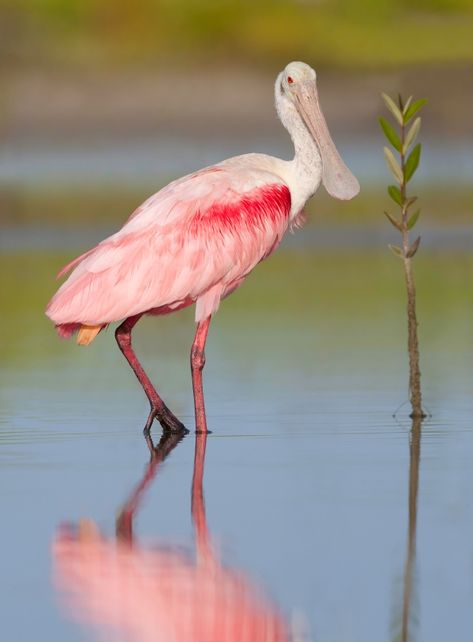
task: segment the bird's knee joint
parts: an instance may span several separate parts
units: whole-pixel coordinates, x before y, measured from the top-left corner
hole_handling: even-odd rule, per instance
[[[191,366],[193,370],[202,370],[205,364],[205,353],[201,349],[193,348],[191,352]]]

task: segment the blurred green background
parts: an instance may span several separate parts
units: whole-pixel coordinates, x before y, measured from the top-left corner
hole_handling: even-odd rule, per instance
[[[384,187],[391,181],[382,156],[383,139],[376,119],[384,109],[379,95],[383,91],[428,98],[420,139],[424,144],[421,166],[411,188],[419,194],[422,213],[419,229],[423,237],[423,252],[467,253],[473,242],[472,188],[473,4],[470,0],[329,0],[211,2],[207,0],[0,0],[0,81],[0,251],[4,257],[2,280],[9,280],[8,297],[21,298],[22,280],[8,264],[22,256],[42,257],[40,265],[51,264],[51,275],[26,263],[45,302],[54,289],[53,273],[63,259],[82,251],[119,227],[137,205],[172,178],[238,153],[262,151],[288,158],[292,153],[290,142],[274,113],[273,85],[276,74],[289,60],[303,59],[317,69],[322,106],[338,148],[362,184],[361,195],[348,204],[332,200],[321,189],[308,207],[309,221],[290,251],[326,251],[336,261],[349,250],[364,256],[369,252],[383,252],[394,236],[381,212],[391,206]],[[386,249],[386,263],[395,275],[398,266]],[[471,292],[469,281],[458,291]]]
[[[469,215],[471,164],[473,82],[473,2],[469,0],[321,0],[234,2],[167,0],[0,0],[0,80],[0,211],[3,225],[33,221],[73,222],[105,220],[121,222],[140,200],[173,177],[237,153],[260,150],[288,157],[292,149],[274,113],[272,87],[277,72],[291,59],[303,59],[318,70],[321,99],[332,133],[363,186],[364,197],[343,210],[354,221],[376,217],[385,199],[378,186],[389,178],[381,159],[377,115],[384,109],[379,98],[380,91],[411,93],[430,98],[424,113],[422,140],[427,143],[419,179],[436,186],[427,203],[432,219],[465,222]],[[447,184],[453,200],[444,197]]]
[[[376,68],[406,64],[471,61],[473,54],[473,8],[470,0],[265,0],[258,1],[156,0],[69,0],[3,0],[2,19],[4,33],[3,44],[8,63],[68,65],[154,65],[169,62],[188,65],[200,62],[279,66],[295,55],[327,67]]]

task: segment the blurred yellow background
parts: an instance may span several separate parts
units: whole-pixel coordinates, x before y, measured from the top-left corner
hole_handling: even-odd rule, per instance
[[[455,182],[453,201],[445,204],[444,187],[430,193],[433,217],[442,220],[447,204],[450,220],[465,220],[466,205],[471,195],[468,179],[471,171],[469,141],[473,132],[470,106],[473,102],[473,3],[469,0],[332,0],[210,2],[204,0],[4,0],[0,2],[1,45],[0,154],[0,215],[3,223],[45,220],[66,222],[81,219],[122,221],[140,198],[175,176],[235,154],[250,151],[264,151],[288,157],[292,150],[274,112],[272,86],[277,72],[291,59],[303,59],[318,70],[321,99],[331,131],[366,189],[388,179],[379,151],[382,141],[376,120],[383,107],[379,97],[380,91],[412,93],[430,98],[423,119],[422,140],[432,146],[424,155],[419,178],[434,185]],[[385,195],[377,201],[349,206],[342,216],[366,220],[367,212],[378,212]]]
[[[245,64],[260,66],[279,66],[295,56],[314,61],[320,66],[377,69],[400,64],[408,64],[471,61],[473,56],[471,32],[473,25],[473,8],[471,0],[274,0],[249,1],[169,0],[63,0],[2,0],[3,50],[9,63],[94,66],[185,64]]]
[[[292,153],[290,142],[276,116],[273,103],[273,85],[276,74],[290,59],[302,59],[317,69],[321,102],[332,134],[344,157],[362,184],[361,196],[342,207],[320,190],[308,210],[320,214],[323,223],[384,226],[382,212],[389,204],[384,187],[390,180],[382,155],[383,140],[376,118],[385,110],[379,95],[383,91],[428,98],[420,137],[424,150],[414,189],[421,185],[423,223],[470,225],[471,211],[473,64],[473,3],[469,0],[318,0],[242,2],[176,0],[1,0],[0,194],[1,251],[24,244],[13,227],[40,223],[53,226],[42,230],[43,246],[62,247],[64,240],[55,238],[56,227],[101,225],[107,228],[76,239],[79,248],[122,223],[138,204],[172,178],[238,153],[260,151],[288,158]]]

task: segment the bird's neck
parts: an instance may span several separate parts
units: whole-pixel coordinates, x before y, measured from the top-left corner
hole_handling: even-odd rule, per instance
[[[295,107],[283,94],[280,88],[281,84],[281,73],[276,80],[275,91],[275,104],[278,115],[283,125],[287,130],[292,139],[295,151],[294,158],[290,161],[285,161],[285,179],[290,187],[291,195],[291,209],[290,218],[292,219],[300,213],[308,199],[314,194],[320,184],[322,177],[322,161],[318,147],[305,125]]]
[[[307,201],[316,191],[320,184],[322,176],[322,160],[317,146],[315,142],[302,121],[294,118],[287,128],[294,144],[295,154],[293,160],[289,162],[294,183],[292,191],[292,195],[294,208],[294,214],[302,209]]]

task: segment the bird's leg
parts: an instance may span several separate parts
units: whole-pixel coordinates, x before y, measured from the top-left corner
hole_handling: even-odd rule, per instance
[[[207,427],[202,380],[202,371],[205,364],[205,345],[211,318],[210,316],[198,323],[191,351],[191,365],[195,412],[196,433],[205,433],[209,432]]]
[[[131,340],[131,332],[133,328],[142,315],[138,314],[128,318],[115,330],[115,336],[119,347],[132,369],[144,390],[150,403],[151,409],[144,430],[145,436],[149,436],[150,429],[154,418],[157,418],[164,430],[175,432],[188,432],[185,427],[169,409],[159,395],[153,386],[149,378],[139,362],[132,347]]]

